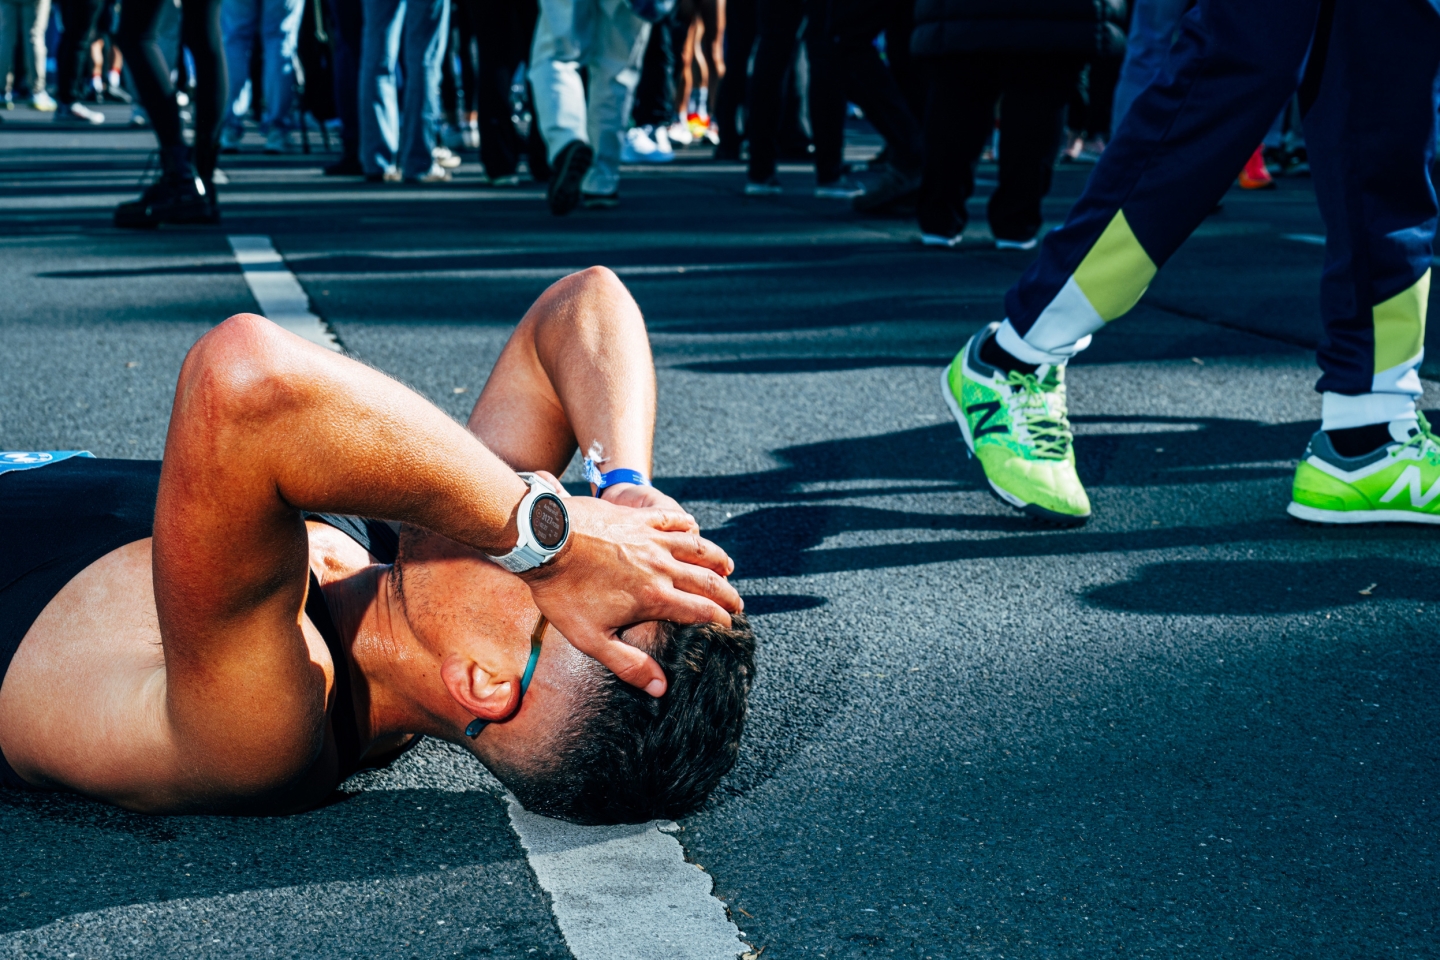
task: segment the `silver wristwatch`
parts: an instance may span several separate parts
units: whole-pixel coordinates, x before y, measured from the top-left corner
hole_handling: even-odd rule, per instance
[[[518,475],[527,483],[529,490],[520,503],[517,512],[518,542],[512,550],[500,556],[486,555],[492,561],[513,573],[521,573],[541,566],[560,552],[567,542],[570,531],[568,512],[560,495],[544,480],[533,473],[522,472]]]

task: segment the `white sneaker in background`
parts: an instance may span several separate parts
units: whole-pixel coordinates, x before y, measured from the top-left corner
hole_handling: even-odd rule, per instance
[[[667,128],[668,138],[672,144],[677,144],[683,146],[688,146],[694,142],[694,138],[687,123],[683,121],[678,121]]]
[[[463,125],[461,129],[463,147],[470,149],[478,149],[480,145],[480,136],[478,124],[478,120],[470,120]]]
[[[33,109],[43,112],[54,112],[57,108],[57,102],[44,90],[40,90],[33,95],[31,99],[31,105]]]
[[[104,114],[81,103],[77,102],[66,105],[59,106],[55,113],[54,122],[98,125],[106,122]]]
[[[433,163],[431,167],[428,171],[417,178],[407,178],[407,182],[430,183],[438,183],[451,181],[452,177],[450,171],[442,166],[438,163]]]
[[[652,137],[658,154],[663,158],[664,163],[674,159],[673,148],[666,127],[662,125],[653,129]]]
[[[457,168],[462,162],[461,158],[457,155],[449,148],[445,146],[437,146],[432,151],[432,157],[435,163],[448,170]]]
[[[647,130],[642,127],[632,127],[622,136],[621,153],[620,159],[622,163],[633,164],[651,162],[657,150],[657,146]]]

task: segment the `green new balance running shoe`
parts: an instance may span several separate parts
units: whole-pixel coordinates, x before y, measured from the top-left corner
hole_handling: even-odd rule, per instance
[[[1323,431],[1314,433],[1294,477],[1292,500],[1287,509],[1292,516],[1312,522],[1342,524],[1347,523],[1398,522],[1440,524],[1440,440],[1433,434],[1422,414],[1408,439],[1397,441],[1367,456],[1340,457]]]
[[[1032,516],[1060,525],[1077,526],[1087,522],[1091,512],[1089,500],[1076,474],[1071,432],[1066,411],[1063,367],[1042,366],[1033,374],[1001,371],[980,359],[980,347],[1000,325],[992,324],[969,341],[942,375],[942,393],[972,454],[978,457],[990,485],[1001,499]]]

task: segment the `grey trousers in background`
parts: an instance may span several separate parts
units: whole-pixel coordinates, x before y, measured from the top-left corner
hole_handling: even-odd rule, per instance
[[[46,90],[46,58],[45,33],[50,17],[50,0],[0,0],[0,89],[5,88],[6,76],[15,73],[11,91],[25,85],[33,96]],[[14,70],[13,55],[18,39],[22,36],[26,38],[23,48],[24,62],[20,71]]]

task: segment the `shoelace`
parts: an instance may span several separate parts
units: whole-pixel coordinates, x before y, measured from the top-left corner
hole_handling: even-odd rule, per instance
[[[1037,456],[1047,459],[1064,459],[1068,454],[1073,437],[1067,415],[1062,411],[1057,418],[1051,411],[1041,382],[1035,374],[1010,371],[1006,380],[1012,391],[1010,402],[1013,417],[1024,424]],[[1054,387],[1057,393],[1064,389],[1061,384]]]
[[[1440,438],[1433,433],[1429,424],[1423,413],[1417,412],[1418,433],[1401,445],[1399,449],[1415,446],[1419,453],[1433,463],[1440,464]]]

